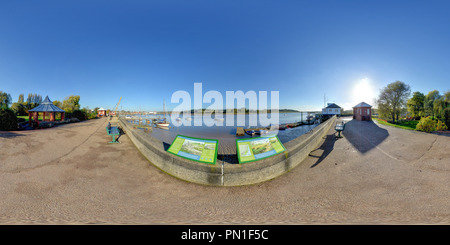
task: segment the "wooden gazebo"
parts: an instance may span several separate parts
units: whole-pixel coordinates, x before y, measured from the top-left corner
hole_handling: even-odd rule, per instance
[[[47,95],[46,97],[42,103],[38,106],[28,111],[29,119],[29,123],[31,127],[32,123],[32,118],[39,126],[39,122],[38,118],[39,116],[39,112],[43,112],[43,121],[46,121],[46,114],[50,112],[50,117],[49,121],[55,121],[55,117],[56,113],[60,113],[61,115],[61,121],[63,121],[65,116],[65,111],[54,105],[53,104],[51,100],[50,100]]]

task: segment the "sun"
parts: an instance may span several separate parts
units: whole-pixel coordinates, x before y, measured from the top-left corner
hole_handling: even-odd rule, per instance
[[[375,91],[373,87],[368,78],[364,78],[357,82],[353,88],[352,99],[355,103],[365,102],[370,104],[371,103],[372,103],[375,97]]]

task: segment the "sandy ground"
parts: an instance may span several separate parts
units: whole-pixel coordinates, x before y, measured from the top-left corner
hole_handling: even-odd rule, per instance
[[[32,131],[0,132],[0,224],[450,224],[450,137],[404,130],[380,125],[370,122],[349,121],[342,138],[336,139],[332,129],[321,144],[306,160],[293,170],[275,179],[256,185],[237,187],[214,187],[192,184],[168,175],[150,164],[139,152],[126,135],[120,137],[121,144],[107,144],[112,139],[105,133],[106,119],[100,119],[46,129]]]

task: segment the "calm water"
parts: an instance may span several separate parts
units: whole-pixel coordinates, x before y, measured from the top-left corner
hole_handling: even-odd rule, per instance
[[[252,137],[248,135],[242,136],[236,136],[236,128],[238,127],[249,128],[250,118],[250,114],[245,114],[245,117],[239,117],[238,115],[234,115],[234,122],[233,126],[226,126],[226,114],[223,115],[223,126],[206,126],[204,122],[214,123],[210,118],[199,116],[194,116],[192,113],[191,118],[191,126],[182,125],[180,126],[175,126],[170,120],[170,125],[168,129],[164,129],[153,127],[152,132],[147,132],[154,137],[171,145],[172,142],[178,134],[194,137],[210,139],[219,139],[219,154],[231,153],[235,152],[235,140],[242,138],[249,138]],[[279,130],[277,135],[281,142],[285,143],[300,136],[314,128],[317,124],[312,125],[306,125],[293,128],[289,128],[285,130]],[[298,122],[302,120],[305,122],[309,114],[305,113],[279,113],[279,124],[292,123]],[[145,125],[147,123],[144,119],[162,118],[164,115],[145,115],[140,118],[144,120],[141,123]],[[203,122],[202,126],[194,126],[195,121],[202,121],[203,118]],[[189,122],[181,116],[180,120],[174,122],[181,124],[181,122]],[[139,124],[139,120],[130,121],[135,124]],[[257,116],[254,121],[259,122]],[[168,114],[166,114],[167,119],[170,119]],[[259,127],[261,126],[258,122],[259,125],[251,127]],[[271,118],[270,112],[267,118]],[[314,114],[310,114],[310,116],[314,116]]]

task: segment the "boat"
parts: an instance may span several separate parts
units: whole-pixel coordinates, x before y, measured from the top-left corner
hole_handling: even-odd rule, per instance
[[[165,115],[165,102],[163,102],[163,106],[164,118],[159,120],[157,123],[157,126],[160,127],[166,128],[169,127],[170,123],[166,120]]]
[[[167,122],[166,121],[165,119],[161,119],[161,121],[160,119],[158,123],[157,121],[157,126],[160,127],[167,127],[171,124]]]
[[[261,130],[256,129],[258,130],[245,130],[245,134],[246,133],[251,136],[253,137],[253,136],[257,135],[261,135]]]
[[[247,130],[244,132],[250,135],[253,136],[257,133],[253,130]]]
[[[260,130],[260,135],[265,135],[269,134],[269,130]]]

